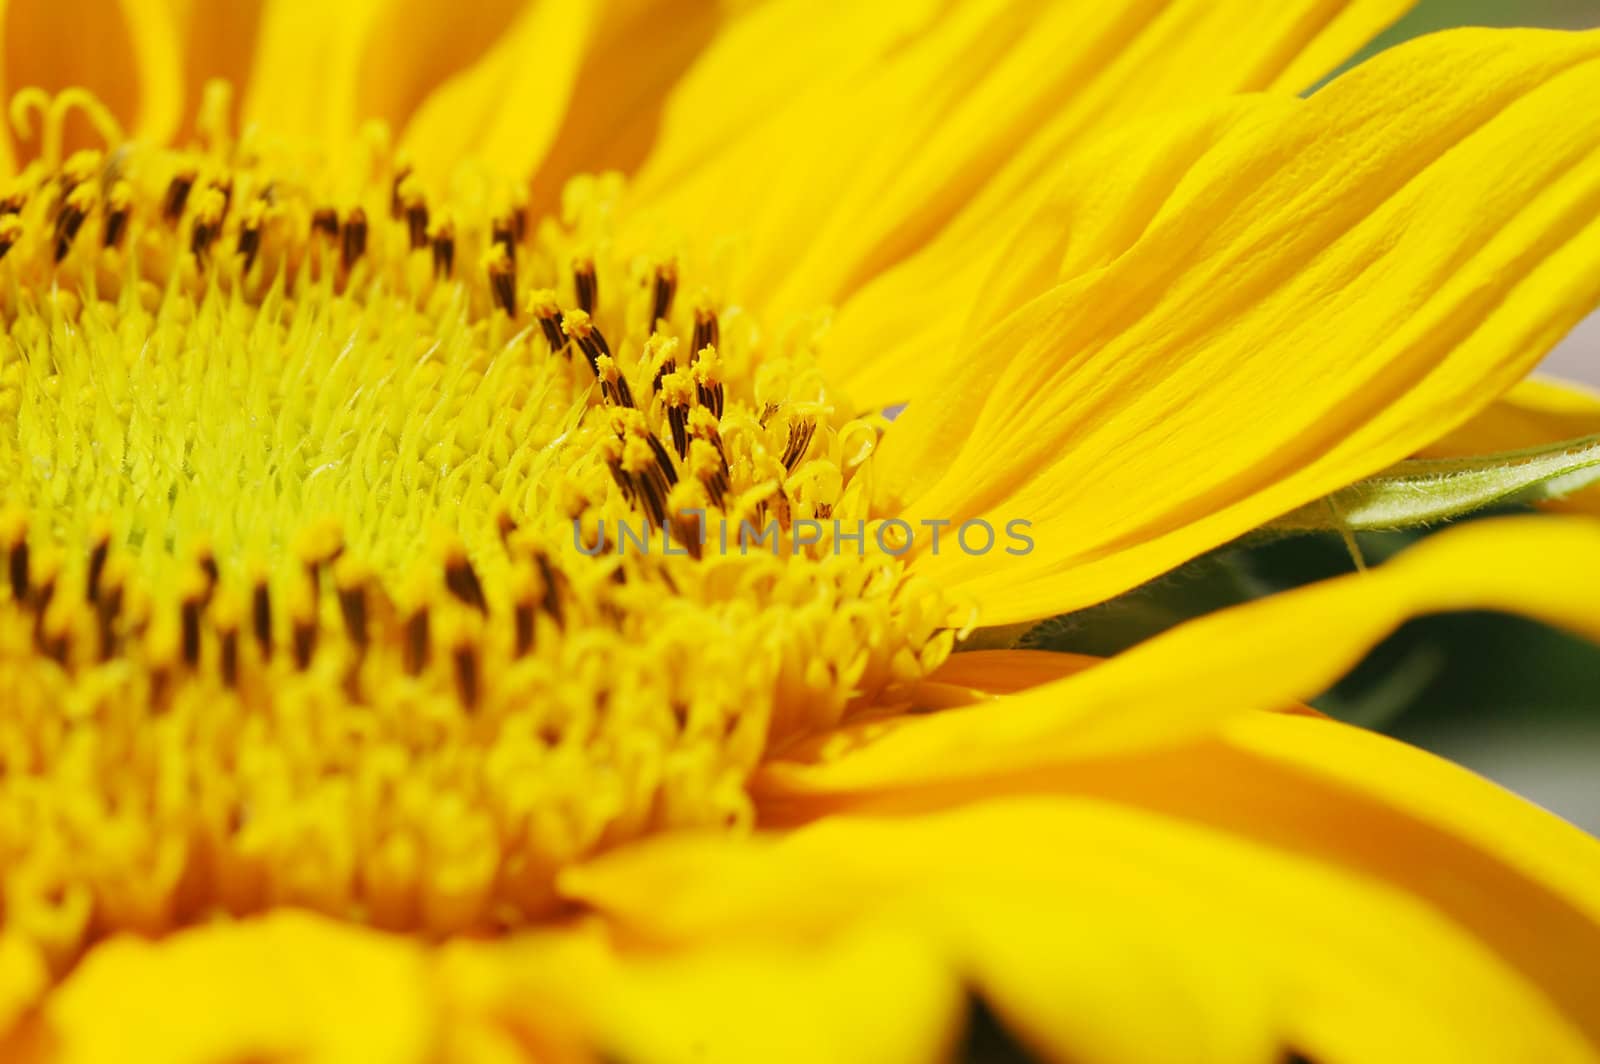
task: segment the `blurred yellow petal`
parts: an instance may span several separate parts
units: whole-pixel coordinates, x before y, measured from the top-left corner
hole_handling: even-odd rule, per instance
[[[447,178],[457,163],[468,159],[482,162],[498,175],[512,176],[530,173],[554,141],[573,101],[572,95],[587,48],[603,14],[598,0],[540,0],[528,6],[481,60],[432,91],[406,126],[400,145],[421,174],[439,183]]]
[[[1464,420],[1523,375],[1600,297],[1600,122],[1573,119],[1600,89],[1600,34],[1460,31],[1412,42],[1361,66],[1306,101],[1263,100],[1154,124],[1071,166],[1041,226],[1018,237],[978,316],[997,323],[960,351],[945,375],[893,425],[880,453],[884,503],[900,500],[908,518],[1030,520],[1036,548],[1025,557],[952,551],[916,559],[917,571],[977,599],[984,623],[999,624],[1087,605],[1129,588],[1292,508],[1396,462]],[[1098,163],[1121,153],[1158,163],[1144,179],[1108,195]],[[1439,88],[1422,94],[1408,88],[1425,80]]]
[[[94,94],[115,115],[125,133],[161,144],[176,134],[184,105],[178,16],[167,0],[7,0],[0,4],[0,33],[4,40],[3,75],[0,79],[0,99],[7,103],[20,88],[39,87],[53,94],[69,88],[83,88]],[[80,147],[104,147],[103,137],[78,115],[68,122],[63,148],[69,152]],[[39,152],[41,132],[36,121],[32,140],[15,145],[19,162]]]
[[[452,945],[441,964],[441,983],[453,988],[472,988],[470,996],[454,991],[476,1017],[512,1031],[536,1032],[536,1040],[546,1044],[579,1038],[596,1059],[661,1064],[824,1061],[917,1064],[946,1057],[962,1017],[963,995],[958,972],[941,957],[928,937],[888,919],[871,925],[843,924],[804,942],[747,944],[707,940],[676,949],[633,948],[589,928],[570,933],[530,935],[498,942]]]
[[[337,158],[350,150],[358,129],[357,90],[363,48],[385,8],[385,0],[353,0],[332,4],[316,0],[263,0],[250,82],[242,103],[242,120],[290,141],[316,145]]]
[[[1025,1039],[1057,1059],[1271,1061],[1293,1050],[1317,1059],[1594,1060],[1595,1016],[1573,1015],[1551,968],[1521,968],[1505,961],[1468,926],[1407,892],[1330,861],[1288,853],[1181,819],[1089,799],[1050,796],[987,801],[941,812],[901,817],[834,817],[781,837],[680,848],[670,839],[615,854],[568,874],[567,889],[620,925],[669,949],[703,941],[801,942],[852,921],[874,919],[921,925]],[[1524,900],[1515,892],[1483,904]],[[1589,923],[1579,947],[1598,933]]]
[[[311,1064],[420,1064],[430,1059],[437,1018],[427,977],[426,952],[420,943],[305,914],[281,912],[257,921],[198,928],[158,942],[123,937],[97,946],[46,1000],[40,1020],[55,1051],[45,1058],[65,1064],[113,1064],[133,1060],[180,1064],[212,1064],[224,1060],[293,1060]]]
[[[1366,650],[1411,616],[1453,610],[1492,609],[1525,614],[1600,640],[1600,617],[1593,608],[1600,583],[1600,522],[1582,518],[1527,517],[1478,522],[1425,540],[1383,566],[1261,599],[1188,622],[1082,673],[993,702],[907,720],[870,741],[853,744],[845,754],[808,763],[768,763],[758,783],[758,791],[792,818],[805,796],[816,796],[822,808],[844,793],[895,790],[952,780],[984,778],[1177,743],[1247,710],[1277,710],[1317,695],[1355,664]],[[842,750],[837,737],[818,744],[818,751]]]
[[[928,677],[928,681],[994,695],[1010,693],[1063,678],[1099,664],[1101,659],[1070,653],[1022,649],[1008,650],[983,650],[955,653]]]
[[[724,22],[726,4],[715,0],[611,0],[572,91],[574,104],[547,150],[530,187],[530,203],[534,208],[553,210],[563,186],[575,174],[613,170],[630,173],[638,168],[654,144],[669,94]],[[735,92],[720,88],[724,100],[744,95],[745,85]]]
[[[743,233],[743,290],[760,296],[774,319],[844,297],[880,270],[925,243],[999,173],[964,234],[981,225],[992,236],[990,210],[1023,196],[1068,143],[1178,102],[1275,85],[1283,78],[1311,80],[1408,7],[1402,0],[1254,5],[1198,0],[1150,0],[1124,5],[970,2],[817,5],[813,0],[779,0],[742,20],[708,51],[669,104],[660,142],[639,178],[636,196],[683,231]],[[872,356],[871,348],[841,351],[839,368]]]
[[[1600,433],[1600,395],[1583,386],[1547,378],[1534,378],[1522,382],[1449,435],[1422,448],[1420,456],[1432,458],[1455,458],[1528,448]],[[1541,509],[1600,516],[1600,488],[1591,487],[1560,500],[1543,503]]]

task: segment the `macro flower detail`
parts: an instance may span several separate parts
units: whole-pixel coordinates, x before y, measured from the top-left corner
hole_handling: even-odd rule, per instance
[[[1600,92],[1600,36],[1467,31],[1411,43],[1299,96],[1401,11],[1399,3],[918,4],[485,3],[477,26],[432,3],[173,5],[124,1],[7,10],[8,153],[0,223],[0,1049],[15,1060],[927,1060],[950,1055],[974,996],[1034,1052],[1068,1060],[1594,1059],[1600,1052],[1600,844],[1462,770],[1300,708],[1407,616],[1470,607],[1521,612],[1599,640],[1600,529],[1581,513],[1474,522],[1375,568],[1198,619],[1112,659],[961,647],[977,627],[1022,624],[1100,602],[1416,456],[1510,450],[1574,437],[1509,390],[1600,297],[1600,127],[1579,104]],[[40,56],[78,14],[119,29],[117,63]]]

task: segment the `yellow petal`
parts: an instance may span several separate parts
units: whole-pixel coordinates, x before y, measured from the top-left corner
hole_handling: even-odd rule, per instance
[[[1583,386],[1550,379],[1532,378],[1521,383],[1455,431],[1422,449],[1421,457],[1450,458],[1517,450],[1600,433],[1600,396]],[[1600,488],[1591,487],[1563,499],[1542,504],[1543,509],[1600,516]]]
[[[0,95],[7,104],[17,90],[32,86],[54,93],[74,87],[88,90],[110,109],[125,133],[159,143],[169,141],[177,131],[183,104],[178,19],[168,0],[7,0],[0,4],[0,31],[5,42]],[[77,117],[67,125],[63,151],[82,147],[107,147],[101,134]],[[32,141],[19,145],[17,155],[26,159],[39,152],[41,132],[35,119]]]
[[[623,927],[672,949],[703,941],[793,942],[857,921],[921,926],[1027,1040],[1058,1059],[1181,1061],[1271,1060],[1292,1050],[1316,1059],[1593,1060],[1596,1017],[1571,1013],[1576,991],[1557,966],[1527,967],[1498,955],[1495,943],[1399,886],[1317,857],[1297,855],[1180,819],[1090,799],[1047,796],[985,801],[942,812],[903,817],[833,817],[780,838],[695,848],[690,863],[671,840],[618,853],[567,876],[567,889]],[[1587,923],[1579,940],[1540,940],[1544,956],[1583,948],[1600,930]],[[1535,884],[1485,902],[1515,903],[1539,892]]]
[[[674,1064],[823,1061],[920,1064],[946,1057],[961,1016],[962,993],[957,971],[937,955],[935,942],[888,921],[839,925],[803,943],[726,943],[710,938],[670,950],[635,948],[587,929],[558,934],[540,933],[497,943],[452,944],[441,967],[441,977],[474,1025],[485,1023],[518,1032],[536,1032],[540,1046],[576,1041],[587,1046],[594,1059]]]
[[[998,173],[1000,182],[969,221],[992,240],[988,209],[1023,194],[1064,147],[1095,129],[1114,128],[1135,116],[1203,97],[1312,79],[1408,6],[1403,0],[1333,3],[1305,0],[1268,6],[1211,0],[1145,0],[1130,4],[902,0],[873,4],[780,0],[743,19],[707,52],[668,105],[660,143],[639,178],[637,194],[673,224],[688,232],[740,232],[747,236],[741,294],[759,298],[773,319],[838,299],[933,236]],[[841,365],[871,356],[870,348],[843,354]]]
[[[574,103],[540,164],[530,188],[529,199],[534,209],[553,209],[567,180],[576,174],[615,171],[630,173],[639,167],[655,141],[670,88],[677,84],[725,19],[718,0],[610,0],[573,89]]]
[[[1358,49],[1411,4],[1410,3],[1276,4],[1266,20],[1259,5],[1205,4],[1170,6],[1130,53],[1106,71],[1094,97],[1073,100],[1039,128],[963,208],[920,251],[868,281],[844,302],[824,353],[824,364],[861,404],[880,406],[912,399],[903,367],[929,349],[943,349],[966,325],[987,277],[1004,261],[1005,240],[996,238],[1018,227],[1039,224],[1029,214],[1065,157],[1086,140],[1149,115],[1200,102],[1208,96],[1270,88],[1290,93],[1302,91]]]
[[[774,763],[764,769],[757,790],[791,819],[810,795],[822,809],[851,792],[891,791],[949,781],[978,779],[1178,743],[1245,711],[1280,709],[1317,695],[1355,664],[1363,653],[1406,619],[1420,614],[1463,609],[1494,609],[1526,614],[1600,640],[1600,611],[1594,606],[1600,583],[1600,523],[1586,518],[1528,517],[1479,522],[1431,537],[1375,570],[1336,578],[1215,613],[1179,626],[1085,672],[993,702],[916,718],[850,746],[848,754],[812,763]],[[835,739],[821,751],[844,749]]]
[[[185,932],[158,943],[125,937],[97,946],[45,1001],[41,1021],[56,1052],[50,1059],[67,1064],[118,1064],[131,1060],[181,1064],[212,1064],[224,1060],[294,1060],[312,1064],[359,1061],[375,1064],[423,1064],[437,1031],[421,944],[312,916],[286,912],[244,924],[221,924]]]
[[[457,162],[467,158],[479,161],[496,174],[509,177],[529,174],[553,143],[572,103],[573,88],[602,13],[598,0],[539,0],[525,6],[518,18],[479,62],[444,83],[427,97],[405,128],[400,144],[421,174],[439,183],[448,178]]]
[[[1062,678],[1099,663],[1099,659],[1083,655],[1023,649],[1015,650],[981,650],[954,654],[930,676],[931,680],[994,694],[1009,693]]]
[[[355,140],[359,117],[356,106],[360,66],[366,43],[384,11],[386,0],[344,0],[336,5],[315,0],[263,0],[251,78],[242,106],[243,121],[295,143],[308,143],[324,150],[333,158],[341,158]]]
[[[1041,229],[1020,236],[980,318],[1000,319],[957,355],[947,375],[896,422],[880,453],[884,506],[902,502],[909,518],[1030,520],[1036,548],[1025,557],[952,551],[916,559],[916,568],[945,586],[973,594],[988,625],[1058,612],[1108,598],[1288,510],[1398,461],[1461,422],[1520,377],[1600,299],[1600,119],[1574,118],[1600,90],[1600,34],[1460,31],[1412,42],[1363,65],[1305,101],[1263,100],[1154,124],[1072,164]],[[1124,155],[1151,163],[1142,180],[1100,184]]]

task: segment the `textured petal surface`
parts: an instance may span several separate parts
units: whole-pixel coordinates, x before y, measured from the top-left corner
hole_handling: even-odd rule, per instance
[[[899,500],[911,518],[1031,520],[1036,548],[1025,557],[948,551],[916,562],[929,577],[972,594],[990,625],[1063,611],[1107,598],[1298,505],[1400,460],[1458,424],[1523,375],[1600,297],[1600,122],[1575,119],[1581,101],[1600,93],[1600,34],[1458,31],[1400,46],[1303,101],[1261,98],[1151,125],[1076,161],[1037,224],[1018,237],[975,314],[983,327],[938,386],[897,420],[881,451],[885,505]]]
[[[1122,4],[909,0],[870,4],[777,0],[737,23],[700,60],[668,105],[661,141],[640,176],[636,193],[669,227],[688,232],[736,232],[745,236],[731,283],[737,296],[758,299],[774,319],[836,300],[928,240],[994,179],[965,223],[964,233],[992,235],[995,212],[1027,196],[1059,152],[1088,133],[1184,101],[1289,82],[1302,88],[1410,5],[1392,0],[1303,0],[1266,7],[1213,0],[1151,0]],[[872,357],[870,347],[845,351],[839,369]]]

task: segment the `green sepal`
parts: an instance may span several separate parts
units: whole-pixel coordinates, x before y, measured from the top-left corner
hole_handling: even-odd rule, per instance
[[[1600,482],[1600,434],[1524,450],[1464,458],[1410,460],[1297,509],[1262,527],[1264,533],[1291,534],[1314,532],[1386,531],[1423,527],[1492,507],[1531,504],[1559,498]]]

